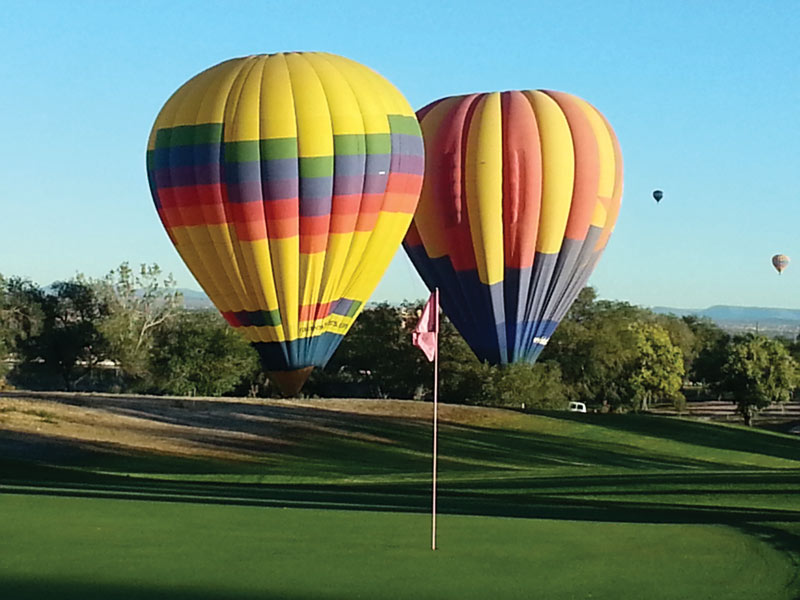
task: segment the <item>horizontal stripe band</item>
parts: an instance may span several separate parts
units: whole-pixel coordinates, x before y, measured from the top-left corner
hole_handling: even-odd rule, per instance
[[[158,140],[161,133],[167,131],[162,129],[157,136],[157,141],[155,149],[147,151],[148,166],[152,168],[160,168],[170,164],[201,164],[211,156],[228,163],[280,160],[290,159],[304,161],[310,165],[316,162],[321,163],[320,169],[330,168],[329,157],[305,157],[299,155],[297,138],[286,138],[278,140],[259,140],[236,142],[223,142],[222,137],[216,140],[203,137],[193,140],[184,135],[179,138],[183,143],[179,144],[159,144]],[[390,134],[369,134],[364,136],[340,135],[333,135],[333,156],[342,156],[388,154],[401,145],[409,155],[423,156],[421,136],[398,133]]]
[[[331,314],[349,317],[353,317],[361,305],[361,301],[345,298],[330,302],[299,306],[299,322],[322,320]],[[273,310],[243,311],[230,311],[221,313],[227,322],[234,327],[265,326],[276,326],[282,323],[278,308]]]
[[[374,193],[332,195],[320,198],[301,198],[297,196],[263,201],[260,195],[251,190],[249,196],[256,199],[246,202],[229,202],[231,196],[243,196],[241,187],[234,188],[218,184],[161,189],[156,196],[158,212],[169,212],[180,221],[191,220],[182,224],[223,223],[232,223],[243,219],[245,214],[250,215],[247,219],[261,215],[268,220],[314,217],[328,215],[367,214],[383,212],[402,212],[413,213],[416,206],[416,194],[407,192],[420,184],[421,176],[394,174],[387,181],[385,187]]]

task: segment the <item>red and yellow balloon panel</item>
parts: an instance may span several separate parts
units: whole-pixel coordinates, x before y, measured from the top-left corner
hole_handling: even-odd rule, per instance
[[[538,90],[464,95],[440,99],[418,111],[425,144],[425,178],[419,205],[403,246],[429,289],[439,288],[442,307],[479,359],[495,364],[534,362],[590,275],[608,241],[620,207],[622,191],[622,157],[615,134],[603,116],[586,101],[565,93]]]

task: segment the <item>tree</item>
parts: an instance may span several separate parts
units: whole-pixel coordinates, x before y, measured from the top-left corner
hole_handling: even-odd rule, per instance
[[[91,373],[94,367],[107,356],[107,346],[99,328],[101,321],[108,313],[108,307],[96,291],[81,275],[69,281],[56,282],[48,292],[28,290],[32,301],[38,302],[42,315],[41,331],[27,338],[19,346],[27,361],[43,360],[48,369],[60,375],[67,389],[73,389],[80,380]]]
[[[487,396],[484,392],[484,388],[491,385],[493,374],[490,366],[479,361],[469,346],[449,319],[444,314],[440,321],[439,348],[439,397],[444,402],[463,404],[481,405],[487,403]]]
[[[683,319],[671,314],[667,315],[654,314],[652,322],[662,328],[666,331],[673,346],[679,349],[681,353],[683,364],[683,370],[684,376],[688,375],[692,364],[698,354],[699,350],[694,332],[687,322]]]
[[[495,368],[495,374],[490,391],[488,405],[545,409],[565,409],[569,400],[569,391],[562,382],[560,365],[554,361],[541,361],[531,365],[524,363],[517,363]]]
[[[634,395],[628,375],[636,355],[636,336],[631,324],[640,321],[648,312],[623,302],[593,301],[580,303],[577,314],[569,313],[559,326],[541,356],[541,360],[555,360],[560,366],[564,383],[571,388],[574,399],[593,405],[630,406]],[[584,299],[593,298],[593,293],[585,293]]]
[[[145,377],[154,336],[158,329],[177,315],[182,303],[182,296],[175,288],[176,284],[171,275],[164,278],[157,264],[148,265],[142,264],[136,272],[126,262],[110,272],[102,280],[93,282],[98,293],[104,300],[108,308],[108,315],[100,325],[100,329],[108,344],[109,357],[117,363],[127,379],[141,380]]]
[[[229,326],[217,311],[182,311],[154,331],[149,367],[152,389],[166,394],[216,396],[237,391],[244,393],[259,374],[260,368],[257,353],[239,333]]]
[[[673,344],[667,331],[659,325],[647,322],[630,325],[635,334],[636,354],[631,364],[628,377],[633,393],[633,402],[638,410],[647,410],[653,401],[662,400],[670,400],[677,403],[684,399],[680,392],[685,371],[681,349]]]
[[[607,405],[611,407],[645,409],[652,400],[661,399],[683,400],[680,391],[685,367],[681,347],[691,347],[693,335],[689,328],[674,317],[657,315],[646,309],[623,302],[597,300],[593,289],[585,288],[556,331],[542,354],[542,359],[556,361],[560,367],[563,381],[567,388],[567,395],[591,405]]]
[[[796,387],[798,379],[797,364],[788,351],[779,341],[756,335],[749,334],[735,337],[727,347],[726,357],[721,369],[722,377],[719,388],[731,394],[737,404],[737,410],[743,417],[746,425],[752,425],[752,420],[760,410],[776,402],[787,402],[791,397],[792,390]]]
[[[37,286],[28,280],[17,277],[5,278],[0,274],[0,383],[1,385],[10,366],[8,361],[14,356],[19,354],[23,345],[31,338],[39,334],[42,328],[43,316],[41,305],[42,292]]]
[[[432,379],[432,368],[420,351],[413,347],[411,333],[417,321],[421,304],[403,304],[398,306],[383,303],[365,308],[341,343],[325,370],[316,376],[310,389],[325,393],[337,389],[344,390],[349,389],[353,394],[398,398],[422,398],[430,392]]]
[[[701,384],[704,388],[717,390],[719,382],[723,379],[722,367],[725,362],[731,337],[707,317],[686,316],[682,319],[692,331],[694,335],[695,343],[694,353],[695,357],[688,370],[688,375],[690,380]]]

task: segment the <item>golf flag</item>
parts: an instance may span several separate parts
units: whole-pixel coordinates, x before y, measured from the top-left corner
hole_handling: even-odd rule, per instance
[[[412,344],[421,349],[429,361],[433,361],[437,353],[438,321],[437,317],[438,309],[438,293],[433,292],[424,307],[420,318],[412,334]]]

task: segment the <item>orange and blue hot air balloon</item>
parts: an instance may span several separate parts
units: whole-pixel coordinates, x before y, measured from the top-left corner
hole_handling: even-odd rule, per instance
[[[418,201],[424,165],[422,136],[416,116],[401,93],[379,74],[347,58],[325,53],[281,53],[232,59],[206,70],[187,82],[167,101],[157,118],[148,143],[147,168],[153,199],[167,233],[190,270],[227,321],[250,340],[259,353],[263,366],[287,394],[297,392],[314,366],[324,366],[363,307],[403,239]]]
[[[439,288],[442,308],[479,358],[494,364],[535,361],[595,267],[614,227],[622,196],[622,159],[617,139],[604,117],[586,101],[565,93],[538,90],[464,95],[438,100],[418,111],[425,144],[425,178],[419,205],[403,246],[429,289]]]
[[[778,271],[779,275],[781,274],[783,270],[787,267],[790,261],[789,257],[783,254],[777,254],[772,257],[772,263],[774,268]]]

